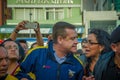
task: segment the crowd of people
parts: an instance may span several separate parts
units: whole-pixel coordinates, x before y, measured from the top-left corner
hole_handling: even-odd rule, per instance
[[[82,48],[81,50],[77,50],[77,46],[78,42],[77,39],[78,35],[75,29],[74,25],[67,22],[59,21],[61,22],[56,22],[53,27],[52,33],[53,34],[49,36],[48,46],[44,46],[44,44],[40,30],[40,26],[38,22],[34,22],[37,23],[37,27],[34,29],[36,37],[36,42],[32,44],[30,49],[28,49],[28,46],[26,41],[22,39],[20,40],[16,40],[17,36],[18,35],[20,30],[24,30],[26,29],[25,24],[29,21],[21,21],[15,28],[8,39],[4,40],[0,45],[0,80],[120,80],[120,35],[119,37],[120,31],[120,25],[119,25],[115,28],[111,34],[109,34],[105,31],[100,29],[92,29],[88,32],[88,36],[82,40],[81,44]],[[79,55],[75,54],[79,53]]]

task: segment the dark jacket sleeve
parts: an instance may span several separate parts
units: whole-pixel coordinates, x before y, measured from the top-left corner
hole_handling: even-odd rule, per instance
[[[102,80],[102,76],[104,72],[107,68],[107,66],[109,62],[109,61],[114,54],[112,51],[111,52],[103,54],[104,55],[101,55],[95,66],[94,71],[94,73],[93,73],[95,77],[95,80]]]

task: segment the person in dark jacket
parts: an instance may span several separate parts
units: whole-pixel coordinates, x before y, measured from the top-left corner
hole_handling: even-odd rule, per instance
[[[21,63],[20,68],[20,69],[17,74],[16,77],[20,79],[22,78],[26,78],[26,80],[33,80],[30,78],[32,77],[26,74],[30,72],[33,73],[35,75],[36,79],[37,80],[82,80],[83,74],[83,68],[78,59],[75,59],[77,58],[73,56],[73,53],[77,51],[77,42],[78,44],[77,37],[77,32],[75,30],[75,26],[69,23],[65,22],[57,22],[53,27],[53,35],[52,33],[53,40],[53,44],[50,43],[48,46],[48,48],[44,47],[38,47],[33,49],[28,52],[28,54],[23,62]]]
[[[107,54],[105,53],[111,51],[110,44],[110,35],[105,31],[101,29],[97,29],[93,28],[95,29],[91,29],[89,32],[87,39],[85,51],[85,55],[87,59],[88,60],[84,60],[87,61],[83,63],[86,63],[85,67],[85,71],[84,75],[85,75],[83,78],[83,80],[94,80],[95,79],[94,76],[93,72],[94,74],[94,69],[96,64],[98,60],[100,55],[105,54]]]
[[[106,54],[101,55],[95,67],[95,73],[94,71],[95,79],[98,80],[120,80],[120,35],[119,37],[120,31],[120,24],[111,34],[111,47],[113,51],[110,52]]]

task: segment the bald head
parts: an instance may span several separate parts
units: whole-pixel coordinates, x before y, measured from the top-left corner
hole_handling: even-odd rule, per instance
[[[7,50],[2,46],[0,46],[0,78],[6,75],[7,74],[8,66],[8,61]]]

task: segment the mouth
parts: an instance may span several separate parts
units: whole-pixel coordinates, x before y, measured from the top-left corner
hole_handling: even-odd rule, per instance
[[[0,74],[7,73],[7,69],[2,69],[1,71],[0,69]]]
[[[85,54],[91,53],[89,52],[91,51],[87,49],[86,51],[85,49]]]

